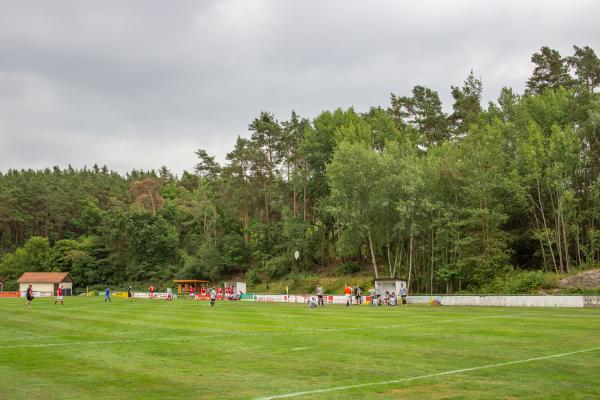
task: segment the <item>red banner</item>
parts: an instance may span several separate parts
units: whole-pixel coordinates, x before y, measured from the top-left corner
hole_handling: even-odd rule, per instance
[[[0,298],[9,298],[20,297],[20,292],[16,291],[18,292],[0,292]]]

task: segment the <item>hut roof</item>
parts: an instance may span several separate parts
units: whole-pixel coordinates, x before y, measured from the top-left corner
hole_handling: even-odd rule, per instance
[[[52,283],[73,282],[68,272],[25,272],[18,280],[19,283]]]

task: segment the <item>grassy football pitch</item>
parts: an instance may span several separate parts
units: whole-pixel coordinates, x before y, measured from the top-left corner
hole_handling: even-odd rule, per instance
[[[310,309],[304,305],[226,302],[219,302],[212,310],[207,303],[180,299],[171,303],[138,299],[133,302],[115,298],[111,304],[104,304],[101,298],[67,298],[64,306],[54,304],[54,299],[37,298],[27,309],[22,299],[0,299],[0,399],[277,399],[589,399],[600,398],[600,309],[560,309],[409,306],[405,307],[338,306]]]

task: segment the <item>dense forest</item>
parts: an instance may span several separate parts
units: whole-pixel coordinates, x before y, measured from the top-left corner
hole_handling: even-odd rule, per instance
[[[413,292],[450,292],[481,287],[513,270],[563,272],[600,262],[600,62],[592,48],[574,46],[573,55],[565,56],[546,46],[531,57],[534,68],[523,95],[504,87],[495,103],[481,103],[482,83],[472,72],[460,86],[451,86],[452,109],[445,110],[436,91],[417,85],[410,94],[392,94],[388,108],[374,107],[363,113],[350,108],[325,111],[310,120],[294,113],[284,122],[263,111],[249,125],[250,137],[240,137],[222,165],[202,149],[196,151],[198,163],[192,171],[175,177],[165,166],[156,172],[135,170],[123,176],[105,167],[5,171],[0,177],[0,273],[12,288],[23,271],[69,271],[78,286],[169,281],[174,278],[204,278],[215,280],[236,276],[258,283],[300,273],[371,273],[377,277],[396,276],[408,279]],[[301,255],[297,263],[294,259],[296,249]]]

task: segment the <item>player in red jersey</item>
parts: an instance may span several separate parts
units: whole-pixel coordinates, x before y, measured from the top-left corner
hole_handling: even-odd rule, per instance
[[[57,296],[55,302],[55,306],[59,300],[63,306],[64,304],[63,290],[62,285],[59,287],[58,287],[56,292]]]
[[[223,290],[220,286],[217,290],[217,299],[222,299],[223,297]]]
[[[152,284],[149,288],[149,297],[150,299],[154,298],[154,287]]]
[[[207,287],[203,286],[201,288],[201,298],[203,301],[206,297],[206,288]]]
[[[190,299],[193,300],[194,300],[195,296],[195,287],[191,285],[189,287],[189,291]]]

